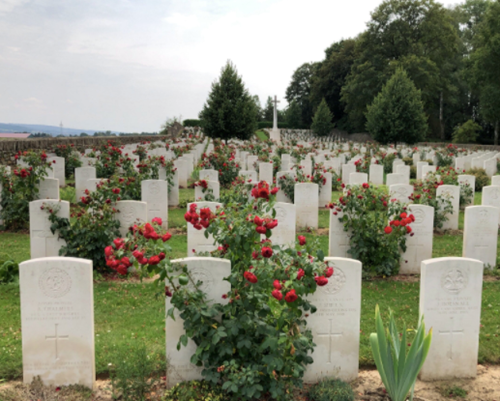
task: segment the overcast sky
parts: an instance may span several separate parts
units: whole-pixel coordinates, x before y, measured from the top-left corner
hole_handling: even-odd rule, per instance
[[[294,70],[306,62],[323,60],[325,48],[343,38],[353,37],[364,30],[371,13],[381,1],[373,0],[328,1],[324,0],[0,0],[0,122],[58,125],[62,121],[65,127],[131,132],[158,131],[161,124],[169,117],[196,118],[206,99],[212,82],[218,78],[221,68],[229,58],[233,61],[251,94],[257,94],[263,105],[268,96],[277,95],[282,101]],[[446,6],[458,1],[444,0]]]

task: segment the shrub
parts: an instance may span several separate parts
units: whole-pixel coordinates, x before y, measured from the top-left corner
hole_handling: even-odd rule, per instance
[[[271,121],[259,121],[257,124],[258,129],[260,129],[269,128],[267,129],[273,128],[273,122]],[[293,128],[295,127],[290,127],[288,123],[278,121],[278,128],[283,129]]]
[[[19,277],[19,265],[13,259],[9,259],[7,260],[0,260],[0,284],[4,284],[13,283],[17,282]]]
[[[410,168],[410,178],[416,179],[417,177],[417,167],[412,165]]]
[[[392,173],[392,169],[393,165],[392,164],[396,158],[396,154],[393,153],[385,155],[383,158],[384,173],[387,174],[388,174]]]
[[[407,75],[403,69],[398,69],[383,87],[381,91],[367,108],[366,117],[367,120],[366,127],[375,140],[383,144],[391,143],[404,142],[408,144],[412,144],[421,141],[424,137],[428,129],[426,116],[423,103],[421,99],[421,91],[417,90],[413,82]]]
[[[183,121],[183,126],[186,127],[203,127],[203,121],[199,119],[187,119]]]
[[[324,98],[323,98],[317,109],[315,114],[311,125],[311,129],[314,134],[318,136],[326,136],[330,134],[334,126],[332,122],[333,116]]]
[[[231,184],[236,178],[241,168],[234,160],[235,155],[235,151],[234,147],[226,145],[220,141],[216,140],[214,142],[214,149],[212,153],[208,154],[203,153],[199,167],[202,168],[210,168],[219,171],[219,181],[222,188],[229,188]]]
[[[463,124],[456,126],[452,135],[453,139],[453,143],[472,143],[476,142],[477,137],[482,129],[480,125],[474,122],[474,121],[470,119]]]
[[[75,168],[81,167],[82,163],[78,155],[74,149],[74,144],[66,145],[62,144],[55,147],[54,152],[58,157],[63,157],[65,160],[65,177],[70,178],[74,173]]]
[[[126,346],[122,345],[116,352],[114,356],[110,373],[110,377],[113,390],[113,397],[122,399],[126,401],[141,401],[146,400],[146,396],[152,389],[158,380],[153,375],[156,366],[154,360],[149,356],[145,345],[141,343]]]
[[[178,383],[174,387],[167,391],[163,400],[164,401],[222,401],[226,401],[225,393],[221,388],[221,387],[205,380],[200,381],[191,381]]]
[[[415,217],[406,214],[404,204],[390,201],[388,196],[378,189],[366,183],[359,186],[348,186],[346,194],[339,198],[339,202],[330,204],[333,214],[339,216],[339,220],[344,223],[344,231],[350,232],[350,253],[352,258],[361,261],[365,272],[377,275],[389,276],[398,274],[402,252],[406,251],[406,234],[413,235],[410,225]],[[389,222],[389,216],[393,216]]]
[[[325,379],[310,387],[309,391],[308,396],[311,401],[354,401],[355,397],[353,390],[349,384],[337,379]]]
[[[412,166],[413,164],[413,158],[411,157],[406,157],[401,160],[405,163],[404,164],[408,166]]]
[[[480,192],[484,186],[488,186],[490,183],[490,179],[483,168],[472,168],[468,170],[463,174],[474,175],[475,177],[475,191]]]
[[[187,345],[188,335],[198,347],[190,362],[203,367],[202,374],[207,381],[221,384],[227,399],[254,400],[268,394],[275,399],[284,399],[293,386],[299,385],[307,364],[313,363],[309,353],[313,350],[312,334],[305,327],[303,312],[314,313],[315,307],[308,302],[307,295],[313,293],[318,285],[326,285],[334,269],[327,267],[317,243],[306,243],[305,238],[299,238],[298,249],[275,246],[270,240],[262,242],[261,237],[264,233],[267,239],[272,238],[272,229],[276,226],[274,205],[276,189],[272,189],[265,183],[260,183],[251,190],[254,200],[243,205],[231,203],[212,212],[208,208],[199,210],[195,203],[185,215],[185,219],[197,229],[206,228],[205,235],[212,235],[219,248],[212,252],[213,256],[227,258],[231,263],[231,274],[225,278],[231,285],[230,291],[222,296],[228,303],[207,303],[206,296],[199,288],[199,283],[190,278],[187,268],[181,264],[173,264],[168,256],[172,249],[164,242],[170,238],[156,221],[137,227],[124,239],[117,239],[105,250],[108,264],[119,271],[126,272],[126,265],[133,264],[143,275],[160,274],[157,283],[168,283],[164,293],[171,298],[172,307],[166,314],[172,318],[175,308],[183,319],[185,333],[179,340],[179,347]],[[268,306],[272,298],[273,307]],[[194,286],[187,286],[190,281]]]
[[[0,204],[0,221],[3,221],[2,228],[11,230],[25,229],[29,227],[29,203],[38,198],[38,183],[48,175],[47,170],[50,166],[45,152],[39,152],[31,151],[29,152],[19,153],[14,157],[17,159],[21,157],[27,167],[16,167],[11,174],[7,174],[4,167],[0,167],[0,186],[2,189]]]

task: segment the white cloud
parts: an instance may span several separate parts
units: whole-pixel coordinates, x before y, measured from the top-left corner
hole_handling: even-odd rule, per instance
[[[0,17],[2,14],[6,14],[10,12],[15,8],[27,3],[28,0],[1,0],[0,3]]]
[[[195,15],[186,15],[176,12],[171,15],[163,19],[170,24],[175,25],[181,28],[187,29],[191,29],[199,25],[198,17]]]

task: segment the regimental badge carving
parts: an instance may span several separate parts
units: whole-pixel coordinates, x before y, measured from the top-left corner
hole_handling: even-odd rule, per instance
[[[346,279],[344,272],[339,267],[333,266],[329,266],[334,268],[334,273],[328,280],[328,284],[321,287],[317,287],[323,292],[332,295],[340,291],[343,287],[345,285]]]
[[[72,285],[72,280],[68,273],[63,270],[59,268],[51,268],[42,274],[39,279],[39,287],[44,295],[51,298],[58,298],[62,297],[67,294],[70,290]]]
[[[462,269],[458,268],[452,268],[443,273],[441,280],[441,287],[446,291],[451,294],[456,295],[466,288],[468,283],[468,275],[466,271]]]
[[[149,184],[149,188],[150,194],[154,196],[159,194],[161,190],[160,185],[158,182],[155,181]]]
[[[283,222],[285,219],[287,214],[285,209],[281,207],[275,207],[276,213],[276,217],[279,222]]]
[[[211,287],[214,280],[212,274],[208,269],[201,267],[196,267],[198,268],[190,269],[189,273],[192,279],[197,284],[199,280],[202,282],[199,287],[202,292],[206,293],[209,288]],[[193,284],[190,282],[188,285],[191,290],[195,290]]]
[[[129,205],[130,206],[123,206],[120,208],[120,212],[122,220],[127,224],[130,225],[134,222],[136,213],[135,214],[135,209],[134,207]]]
[[[412,210],[412,213],[415,218],[415,219],[414,223],[418,225],[422,224],[424,222],[425,218],[425,213],[423,210],[419,209],[414,209],[416,210]]]
[[[489,218],[489,211],[484,209],[482,209],[479,213],[479,221],[478,226],[483,226],[488,224]]]
[[[495,200],[499,198],[500,197],[499,190],[497,188],[493,188],[490,192],[490,197]]]

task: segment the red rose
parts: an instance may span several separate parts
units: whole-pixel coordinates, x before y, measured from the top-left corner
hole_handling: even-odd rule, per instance
[[[404,212],[400,214],[401,219],[402,218],[406,218],[407,217],[407,213]]]
[[[113,247],[111,246],[107,246],[104,251],[106,257],[108,257],[112,255],[113,255],[114,251]]]
[[[289,303],[291,303],[298,299],[298,296],[296,294],[294,289],[291,289],[285,296],[285,301]]]
[[[113,242],[116,248],[116,249],[120,249],[124,246],[124,242],[122,238],[116,238],[118,239],[114,239]]]
[[[165,242],[169,240],[172,236],[171,234],[167,232],[166,234],[165,234],[161,237],[163,242]]]
[[[301,279],[305,274],[305,272],[301,267],[298,271],[297,276],[297,280],[301,280]]]
[[[152,219],[152,223],[155,223],[161,226],[162,224],[162,219],[158,217],[156,217]]]
[[[199,214],[201,219],[206,220],[208,220],[209,219],[211,215],[211,211],[209,207],[200,209],[200,213]]]
[[[368,183],[364,183],[362,184],[363,188],[367,188],[365,189],[369,188],[369,184]]]
[[[278,289],[274,289],[271,294],[272,294],[273,297],[279,301],[281,301],[283,297],[283,294]]]
[[[119,194],[121,190],[119,188],[115,188],[111,190],[113,191],[112,192],[115,194]]]
[[[258,257],[258,253],[255,251],[252,252],[252,257],[253,259],[257,259]]]
[[[117,272],[121,275],[126,275],[127,273],[127,267],[123,264],[119,264],[116,270],[117,270]]]
[[[148,264],[152,265],[156,265],[160,263],[160,261],[161,261],[159,256],[156,255],[151,257],[148,260]]]
[[[302,246],[306,244],[306,240],[305,236],[300,235],[298,236],[299,244]]]
[[[262,226],[257,226],[256,229],[257,232],[261,234],[266,234],[267,230],[266,227]]]
[[[412,230],[410,226],[407,225],[406,228],[407,233],[411,233]]]
[[[141,252],[137,250],[136,250],[132,252],[132,254],[138,261],[141,258],[145,257],[144,256],[143,252]]]
[[[258,280],[256,276],[252,273],[248,271],[247,271],[245,272],[244,273],[244,278],[251,283],[257,283]]]
[[[276,290],[281,290],[282,288],[282,286],[280,282],[278,282],[280,281],[276,279],[275,281],[274,279],[273,286]]]
[[[334,272],[334,269],[332,267],[328,267],[325,272],[325,276],[328,278],[332,276]]]
[[[158,256],[159,256],[160,261],[165,259],[166,256],[164,252],[160,252]]]
[[[261,226],[262,226],[264,222],[265,221],[258,216],[255,216],[253,221],[254,223],[255,224],[260,227]]]
[[[318,276],[316,277],[315,278],[316,284],[319,286],[323,286],[327,284],[328,283],[328,279],[324,276]]]
[[[273,250],[269,247],[263,247],[261,251],[262,256],[266,258],[270,258],[273,254]]]
[[[392,233],[392,227],[388,226],[384,228],[385,233],[388,234]]]
[[[133,263],[131,263],[129,258],[128,257],[124,257],[121,259],[121,263],[123,263],[127,268],[133,265],[131,264]]]
[[[278,220],[276,219],[272,220],[270,219],[266,219],[266,223],[265,225],[267,229],[271,229],[275,228],[278,224]]]
[[[277,187],[275,187],[271,190],[271,194],[274,195],[279,191],[279,188]]]

